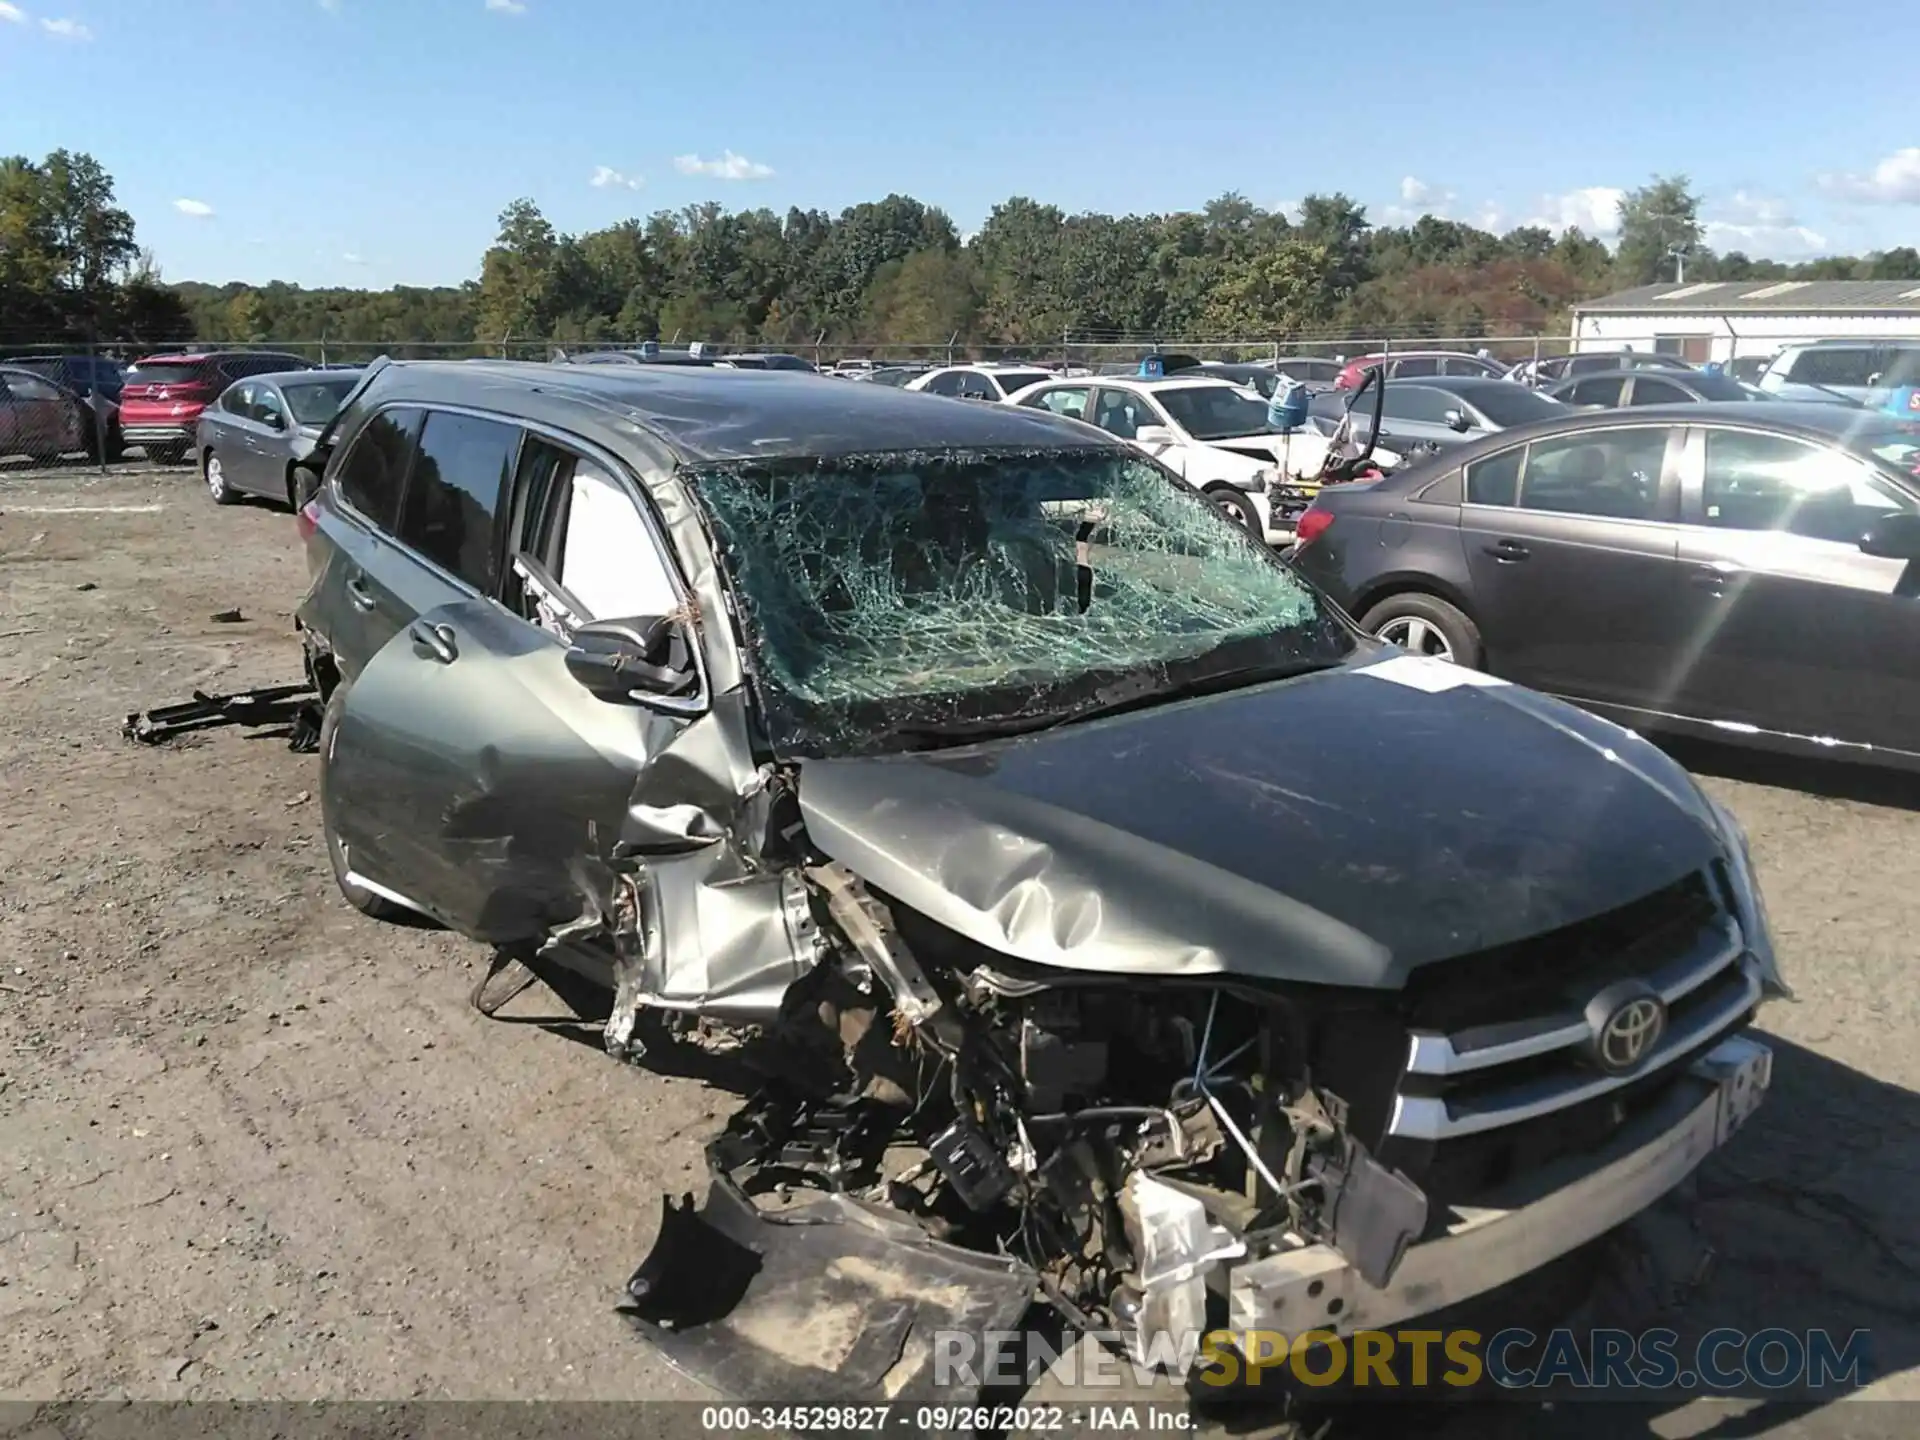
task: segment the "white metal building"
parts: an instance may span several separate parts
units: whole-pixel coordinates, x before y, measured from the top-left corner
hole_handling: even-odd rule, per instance
[[[1828,338],[1900,339],[1920,342],[1920,281],[1747,281],[1651,284],[1578,305],[1573,312],[1572,339],[1574,350],[1640,350],[1672,354],[1696,363],[1746,356],[1770,356],[1786,344]]]

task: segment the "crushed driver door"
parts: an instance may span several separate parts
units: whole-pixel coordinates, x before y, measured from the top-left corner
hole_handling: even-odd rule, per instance
[[[531,938],[597,907],[607,891],[606,861],[618,840],[639,772],[688,722],[638,705],[607,702],[588,692],[566,669],[567,642],[484,599],[471,597],[422,614],[377,652],[352,682],[322,750],[322,786],[331,823],[354,877],[402,898],[460,932],[495,945]]]

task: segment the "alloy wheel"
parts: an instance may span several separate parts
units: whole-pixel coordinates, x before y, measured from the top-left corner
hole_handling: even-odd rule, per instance
[[[1380,625],[1375,633],[1378,638],[1415,654],[1450,663],[1456,662],[1453,648],[1447,637],[1432,621],[1420,616],[1407,615],[1393,618]]]

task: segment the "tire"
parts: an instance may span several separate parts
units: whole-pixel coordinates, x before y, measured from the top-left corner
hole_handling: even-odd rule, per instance
[[[288,479],[288,497],[290,508],[297,514],[309,503],[318,492],[320,477],[310,466],[297,465],[290,468]]]
[[[1265,543],[1265,536],[1258,514],[1246,493],[1230,485],[1219,483],[1207,487],[1201,492],[1225,517],[1244,530],[1256,540]]]
[[[416,927],[431,924],[426,918],[369,891],[351,879],[346,848],[337,833],[327,779],[334,735],[347,693],[346,687],[337,685],[328,701],[321,725],[319,745],[320,763],[319,793],[322,823],[329,861],[338,888],[349,904],[366,917],[382,922]]]
[[[110,424],[108,429],[104,457],[107,462],[115,462],[125,458],[126,442],[117,424]],[[89,458],[95,458],[90,450]]]
[[[217,452],[209,448],[202,457],[201,463],[202,475],[215,505],[230,505],[239,501],[240,495],[226,480],[223,463]]]
[[[1477,669],[1484,664],[1484,648],[1480,632],[1471,618],[1451,603],[1431,594],[1412,592],[1393,595],[1371,607],[1359,621],[1366,632],[1415,653]]]

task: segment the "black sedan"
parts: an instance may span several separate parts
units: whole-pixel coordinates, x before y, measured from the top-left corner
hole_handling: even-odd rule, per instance
[[[296,467],[311,454],[314,441],[361,378],[360,370],[310,370],[258,375],[236,381],[203,410],[196,426],[195,451],[209,493],[215,504],[230,504],[247,495],[267,497],[297,508]]]
[[[1690,403],[1749,402],[1764,398],[1764,394],[1724,374],[1701,370],[1675,371],[1641,367],[1577,376],[1543,389],[1542,393],[1571,406],[1586,408],[1609,408]]]
[[[1766,401],[1584,412],[1500,433],[1379,481],[1326,488],[1300,520],[1293,564],[1375,634],[1403,647],[1568,698],[1623,724],[1920,768],[1920,433],[1920,427],[1860,409]]]

